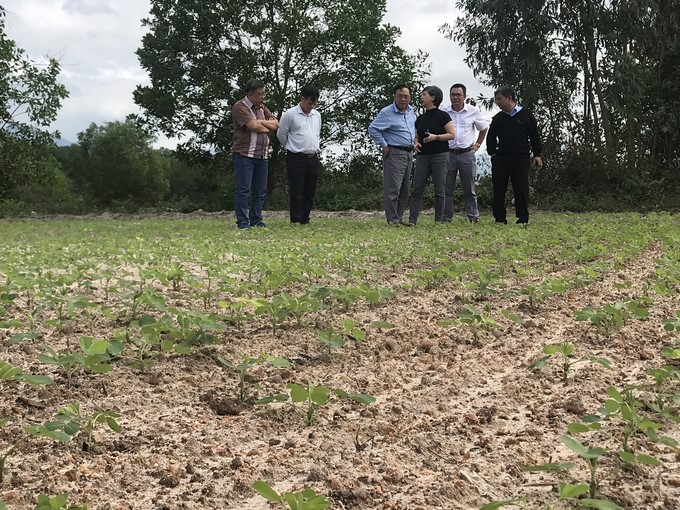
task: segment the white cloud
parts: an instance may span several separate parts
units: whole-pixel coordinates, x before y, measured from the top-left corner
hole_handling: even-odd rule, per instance
[[[78,132],[85,130],[92,121],[98,124],[124,119],[127,114],[140,112],[131,97],[136,85],[148,83],[148,77],[139,65],[135,52],[140,46],[144,31],[141,25],[141,19],[149,16],[150,2],[145,0],[6,0],[2,4],[7,11],[6,26],[8,35],[34,59],[46,55],[59,59],[62,69],[60,80],[69,90],[70,96],[64,103],[52,128],[60,131],[63,138],[74,141]],[[453,82],[464,82],[468,87],[468,95],[473,97],[481,93],[490,94],[490,90],[478,84],[472,73],[463,62],[464,53],[455,42],[445,38],[438,31],[440,24],[454,21],[458,13],[450,0],[433,0],[417,3],[400,0],[388,0],[385,21],[400,28],[402,33],[398,43],[410,52],[422,49],[429,53],[432,66],[431,83],[439,86],[446,91]],[[169,143],[163,137],[159,143]]]

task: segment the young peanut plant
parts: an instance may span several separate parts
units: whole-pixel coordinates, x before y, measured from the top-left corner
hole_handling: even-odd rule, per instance
[[[318,494],[312,489],[306,489],[299,492],[286,492],[279,494],[265,481],[259,480],[252,484],[252,488],[261,496],[273,503],[279,504],[280,508],[294,510],[324,510],[331,507],[331,503],[325,496]]]
[[[70,441],[72,436],[54,426],[49,422],[41,425],[25,427],[23,429],[23,434],[14,436],[14,441],[6,447],[4,451],[0,454],[0,484],[3,480],[5,466],[8,458],[14,451],[29,440],[32,436],[41,436],[55,441],[66,442]],[[11,417],[0,419],[0,429],[11,421]]]
[[[90,448],[92,445],[93,432],[96,425],[104,423],[113,431],[118,433],[122,430],[116,419],[120,417],[121,415],[112,411],[108,411],[95,407],[95,411],[89,415],[82,412],[79,403],[75,402],[62,407],[55,416],[56,421],[51,423],[53,427],[57,427],[68,435],[73,437],[82,431],[85,435],[85,442]]]
[[[48,385],[53,383],[53,381],[50,377],[37,375],[25,374],[23,373],[22,369],[0,360],[0,382],[10,381],[23,382],[34,385]]]
[[[56,496],[51,497],[43,494],[40,494],[37,499],[37,505],[34,510],[88,510],[88,506],[84,504],[76,505],[71,505],[67,503],[68,493],[64,492]]]
[[[239,380],[236,393],[238,401],[242,402],[246,401],[247,391],[248,387],[246,382],[248,371],[257,365],[264,363],[268,363],[276,367],[285,368],[290,367],[290,362],[286,359],[275,357],[265,353],[261,353],[258,357],[253,357],[247,354],[244,355],[241,361],[237,363],[233,363],[222,357],[217,358],[222,365],[235,371]]]
[[[256,403],[284,402],[289,399],[294,403],[303,403],[306,409],[305,418],[305,423],[308,427],[313,424],[315,420],[315,414],[318,407],[326,405],[330,399],[332,393],[341,398],[350,400],[364,404],[369,404],[375,402],[375,398],[369,395],[363,394],[352,394],[340,389],[333,390],[327,387],[313,385],[310,381],[306,386],[302,386],[292,383],[287,384],[288,394],[285,393],[259,399]]]
[[[561,355],[562,363],[562,379],[565,386],[568,384],[568,379],[571,369],[575,364],[589,361],[599,364],[608,369],[612,369],[611,362],[607,359],[588,354],[583,358],[574,361],[571,357],[575,350],[574,346],[571,342],[565,341],[559,344],[553,344],[545,346],[543,350],[545,356],[531,363],[527,368],[531,371],[536,371],[544,368],[555,355]]]

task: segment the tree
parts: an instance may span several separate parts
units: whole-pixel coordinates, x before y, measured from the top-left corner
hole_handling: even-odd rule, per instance
[[[677,0],[633,0],[625,2],[608,0],[534,0],[525,2],[490,0],[459,0],[458,5],[465,13],[452,24],[441,27],[447,36],[463,44],[467,51],[466,61],[483,81],[490,86],[510,84],[516,87],[523,103],[537,111],[539,117],[544,121],[551,154],[548,165],[558,162],[561,168],[553,168],[562,184],[578,186],[588,182],[610,192],[626,188],[639,188],[645,183],[679,182],[670,168],[677,167],[680,157],[680,116],[677,112],[680,72],[677,65],[680,45],[674,35],[680,28],[680,6]],[[659,161],[667,165],[665,172],[658,172]]]
[[[80,156],[75,160],[71,156],[72,178],[98,204],[106,207],[118,203],[128,206],[156,206],[169,191],[169,183],[165,176],[169,163],[150,146],[154,139],[133,122],[128,120],[124,122],[109,122],[100,127],[93,123],[84,131],[78,134]]]
[[[242,87],[249,78],[260,78],[268,87],[267,106],[278,115],[298,102],[300,87],[311,82],[322,90],[320,109],[324,117],[322,138],[325,144],[355,143],[366,146],[366,129],[375,113],[391,99],[391,87],[398,82],[417,83],[426,76],[425,54],[409,55],[395,43],[400,29],[380,23],[385,13],[386,0],[367,2],[360,0],[263,0],[259,2],[234,2],[230,0],[152,0],[150,16],[142,22],[149,29],[137,53],[143,68],[148,71],[151,85],[137,87],[134,93],[135,102],[144,109],[143,123],[170,136],[184,135],[189,138],[178,147],[179,153],[204,154],[209,150],[229,153],[232,127],[228,113],[233,103],[243,97]],[[269,167],[283,167],[278,140],[272,136],[272,160]]]
[[[47,157],[44,146],[53,144],[52,138],[56,133],[50,133],[47,129],[56,116],[62,102],[68,95],[67,89],[56,81],[61,68],[55,59],[50,58],[43,62],[35,62],[5,34],[5,10],[0,5],[0,199],[13,196],[18,187],[24,188],[36,183],[48,184],[49,180],[54,178],[58,169],[53,158]]]

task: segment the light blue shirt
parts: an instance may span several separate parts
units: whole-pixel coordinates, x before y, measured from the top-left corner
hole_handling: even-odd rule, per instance
[[[296,153],[305,153],[310,154],[319,152],[320,146],[321,114],[316,110],[312,109],[309,114],[305,114],[299,104],[285,112],[281,117],[276,135],[279,140],[286,150]]]
[[[415,139],[415,125],[416,117],[413,107],[409,105],[405,112],[400,112],[394,102],[381,110],[369,127],[368,133],[372,140],[382,148],[389,146],[412,147]]]
[[[513,117],[523,108],[521,105],[517,104],[516,105],[508,114],[509,115],[512,117]]]

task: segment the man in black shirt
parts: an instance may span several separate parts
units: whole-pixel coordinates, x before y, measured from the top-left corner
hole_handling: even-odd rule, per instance
[[[487,152],[492,158],[493,212],[496,223],[507,223],[505,202],[508,180],[512,181],[517,220],[517,224],[527,224],[529,220],[528,208],[530,153],[533,153],[533,164],[540,167],[542,163],[541,159],[542,145],[535,116],[528,110],[517,104],[515,91],[509,87],[502,87],[494,92],[495,101],[501,111],[493,117],[487,136]]]

